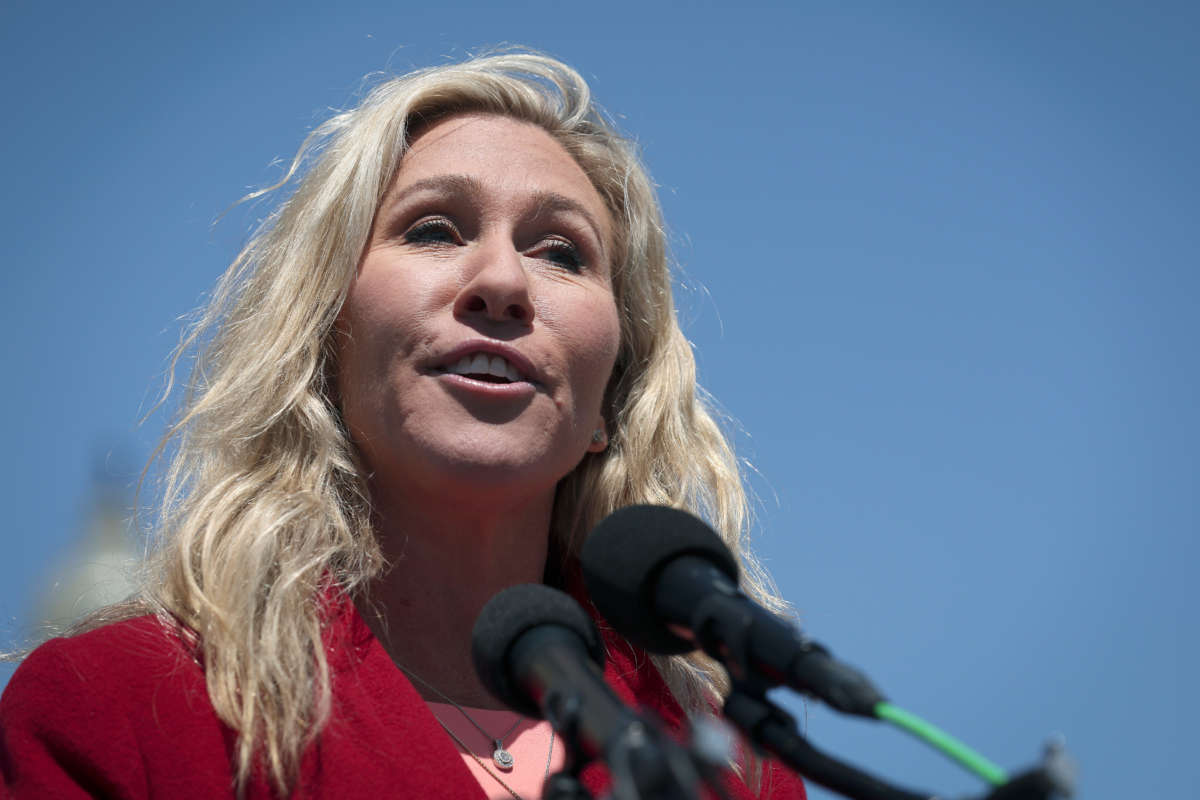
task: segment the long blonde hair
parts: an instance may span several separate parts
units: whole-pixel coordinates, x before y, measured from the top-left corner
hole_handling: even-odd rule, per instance
[[[353,447],[328,391],[335,371],[331,333],[369,235],[373,216],[416,128],[464,112],[496,113],[540,125],[578,161],[608,206],[618,229],[612,282],[621,321],[621,348],[605,402],[612,442],[604,453],[589,455],[558,487],[551,533],[552,551],[569,562],[593,525],[612,510],[637,502],[687,507],[706,517],[744,561],[746,591],[770,608],[784,607],[744,546],[749,511],[736,460],[697,387],[692,352],[676,322],[665,234],[654,188],[632,144],[620,136],[591,100],[587,83],[570,67],[540,54],[502,53],[412,73],[380,83],[357,107],[334,116],[308,136],[283,180],[268,191],[297,183],[233,262],[174,356],[173,368],[187,356],[195,360],[181,412],[163,440],[170,457],[164,482],[160,544],[151,559],[143,601],[194,635],[212,703],[219,717],[237,731],[236,777],[241,788],[260,762],[282,795],[294,784],[302,751],[330,714],[330,682],[322,639],[321,595],[331,582],[354,596],[384,565],[370,522],[368,493]],[[654,659],[681,704],[690,711],[707,711],[726,689],[724,671],[701,655]]]

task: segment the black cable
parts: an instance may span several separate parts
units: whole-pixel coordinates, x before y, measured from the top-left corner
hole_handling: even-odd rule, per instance
[[[821,752],[810,744],[798,731],[794,718],[756,690],[735,687],[723,706],[726,717],[743,732],[754,745],[776,756],[786,765],[808,779],[853,800],[930,800],[932,794],[912,792],[892,786],[857,768]]]

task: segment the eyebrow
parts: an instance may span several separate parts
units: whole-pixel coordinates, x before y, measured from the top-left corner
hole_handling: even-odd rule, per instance
[[[478,195],[483,193],[483,185],[473,176],[465,175],[447,174],[421,179],[405,186],[403,190],[387,198],[388,204],[395,204],[405,199],[409,196],[426,191],[439,191],[452,194],[471,195]]]
[[[475,176],[456,174],[446,174],[421,179],[405,186],[402,191],[386,198],[385,205],[397,205],[409,197],[424,192],[439,192],[452,195],[476,198],[486,193],[483,184]],[[600,245],[602,254],[607,258],[607,244],[604,229],[596,218],[583,204],[572,198],[557,192],[539,191],[534,194],[532,199],[537,214],[566,212],[577,214],[583,218],[592,229]]]

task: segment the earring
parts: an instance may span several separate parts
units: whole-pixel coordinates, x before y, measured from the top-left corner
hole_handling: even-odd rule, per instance
[[[598,428],[593,433],[591,439],[593,444],[601,444],[606,442],[607,438],[606,434],[603,428]]]

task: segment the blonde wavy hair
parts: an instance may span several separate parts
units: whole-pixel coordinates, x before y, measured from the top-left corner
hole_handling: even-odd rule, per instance
[[[745,591],[769,608],[785,607],[744,546],[749,508],[735,457],[696,385],[693,354],[676,321],[665,232],[653,186],[636,152],[592,102],[586,81],[568,65],[539,54],[507,52],[415,72],[379,83],[356,108],[334,115],[306,139],[281,182],[251,197],[295,183],[294,190],[261,225],[221,279],[210,302],[185,335],[172,361],[172,375],[182,359],[195,359],[182,409],[162,442],[170,462],[164,478],[160,544],[152,556],[141,602],[193,635],[215,712],[238,733],[236,776],[239,789],[260,766],[285,796],[294,784],[302,752],[327,720],[331,703],[320,598],[332,583],[354,596],[385,566],[370,521],[370,501],[356,452],[332,400],[334,326],[368,239],[374,215],[416,129],[457,113],[493,113],[537,124],[578,161],[608,206],[617,230],[612,282],[621,322],[621,346],[605,402],[612,444],[602,453],[590,455],[558,485],[550,537],[556,575],[577,555],[590,528],[610,511],[637,502],[688,508],[706,517],[743,561]],[[709,712],[727,688],[725,672],[708,658],[696,654],[653,659],[681,705],[692,712]]]

